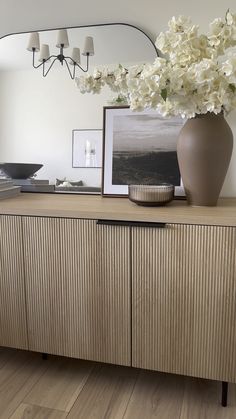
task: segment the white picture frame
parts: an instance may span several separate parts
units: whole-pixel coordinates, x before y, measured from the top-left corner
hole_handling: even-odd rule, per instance
[[[169,177],[160,172],[160,176],[159,182],[157,174],[149,184],[153,184],[167,182],[175,185],[175,197],[184,198],[185,194],[179,170],[176,151],[178,134],[185,121],[179,117],[171,118],[164,118],[154,110],[145,110],[141,112],[132,112],[128,106],[106,106],[104,110],[103,143],[103,162],[102,185],[102,196],[128,196],[128,182],[126,183],[130,171],[130,183],[135,183],[137,184],[146,183],[149,173],[145,176],[144,162],[148,165],[148,159],[157,156],[160,162],[160,156],[169,156],[169,160],[174,162],[174,169],[169,162],[170,170]],[[135,165],[135,160],[133,157],[139,157],[143,153],[144,158],[140,159],[142,163],[137,171],[140,174],[132,179],[132,160]],[[122,171],[127,173],[124,179],[118,176],[119,169],[116,160],[120,158],[121,165],[126,168]]]
[[[72,168],[102,168],[102,129],[74,129],[72,132]]]

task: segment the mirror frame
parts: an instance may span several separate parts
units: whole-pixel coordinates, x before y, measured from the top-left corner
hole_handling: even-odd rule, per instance
[[[82,28],[99,27],[118,26],[116,25],[123,26],[127,26],[134,29],[138,30],[140,32],[146,37],[153,47],[154,53],[156,56],[155,58],[160,56],[159,52],[150,36],[142,29],[132,24],[121,22],[111,22],[109,23],[102,23],[92,24],[82,25],[63,27],[58,27],[47,29],[41,29],[29,30],[18,32],[9,33],[1,37],[0,36],[0,40],[13,35],[28,34],[36,32],[40,32],[55,31],[62,29],[75,29]],[[63,191],[59,193],[62,194],[70,194],[70,192],[63,192]],[[79,192],[73,192],[73,194],[82,194]],[[83,194],[90,194],[90,192],[83,192]],[[101,191],[96,194],[101,195]],[[52,194],[52,192],[44,192],[47,193]],[[38,193],[36,192],[27,192],[30,193]]]
[[[87,28],[94,27],[109,26],[113,26],[117,25],[126,26],[133,28],[139,31],[149,40],[152,45],[157,56],[158,58],[159,54],[158,50],[155,45],[155,44],[149,35],[142,29],[132,24],[121,22],[112,22],[110,23],[103,23],[93,24],[83,25],[64,27],[59,27],[47,29],[42,29],[30,30],[18,32],[9,33],[1,37],[0,36],[0,40],[9,36],[16,35],[25,34],[29,33],[28,34],[36,32],[40,32],[55,31],[63,29],[68,29]]]

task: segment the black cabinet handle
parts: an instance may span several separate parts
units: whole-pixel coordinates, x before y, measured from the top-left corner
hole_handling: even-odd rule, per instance
[[[113,220],[97,220],[97,225],[117,226],[137,227],[141,227],[156,228],[164,228],[166,227],[166,223],[158,222],[145,222],[133,221]]]

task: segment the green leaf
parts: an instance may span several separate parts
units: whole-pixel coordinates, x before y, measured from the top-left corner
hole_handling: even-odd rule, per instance
[[[165,102],[167,98],[167,89],[165,88],[161,90],[161,97],[162,97]]]
[[[231,89],[234,94],[236,90],[236,86],[233,84],[229,84],[229,88]]]

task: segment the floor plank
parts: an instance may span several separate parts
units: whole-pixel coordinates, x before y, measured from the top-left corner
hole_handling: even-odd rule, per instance
[[[24,400],[25,403],[27,403],[40,406],[69,412],[87,380],[90,373],[94,366],[92,362],[78,360],[66,358],[58,358],[51,366],[32,389]]]
[[[122,419],[126,409],[139,373],[138,370],[124,367],[105,365],[98,365],[91,374],[88,380],[67,418],[68,419]],[[143,418],[148,419],[143,416]]]
[[[236,415],[236,384],[229,384],[228,407],[221,407],[221,383],[219,382],[194,378],[186,378],[186,384],[180,419],[197,419],[201,418],[214,419],[235,419]]]
[[[31,353],[26,351],[17,351],[0,348],[0,419],[155,419],[236,419],[236,384],[229,384],[228,407],[222,408],[220,404],[221,390],[221,383],[213,381],[135,369],[50,356],[46,362],[42,360],[40,354]]]
[[[47,364],[41,359],[39,354],[29,353],[25,351],[18,351],[15,356],[8,361],[0,370],[0,419],[7,419],[16,409],[35,384],[50,365],[50,363]]]
[[[14,357],[17,356],[17,350],[9,348],[6,348],[0,347],[0,369]]]
[[[23,403],[17,408],[17,409],[14,414],[9,418],[12,419],[65,419],[67,415],[67,413],[42,407],[30,405]]]
[[[184,391],[184,382],[183,378],[178,376],[148,371],[141,371],[133,392],[132,396],[123,419],[141,419],[146,418],[151,419],[155,418],[166,419],[178,419],[180,415]]]

